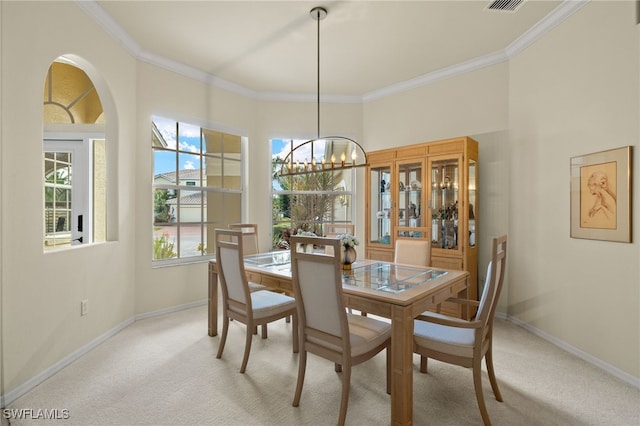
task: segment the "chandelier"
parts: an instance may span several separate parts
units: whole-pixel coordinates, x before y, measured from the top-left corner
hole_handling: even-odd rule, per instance
[[[361,146],[353,139],[341,136],[330,136],[320,137],[320,21],[328,15],[327,9],[320,7],[314,7],[310,12],[310,16],[317,21],[317,137],[301,144],[291,150],[285,158],[280,169],[280,176],[288,176],[361,167],[367,165],[367,155]]]

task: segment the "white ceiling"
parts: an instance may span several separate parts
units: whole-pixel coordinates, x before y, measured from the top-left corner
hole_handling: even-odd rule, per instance
[[[167,67],[209,77],[213,81],[260,96],[289,95],[289,96],[317,94],[317,21],[311,18],[309,12],[315,6],[324,6],[329,15],[320,22],[320,92],[325,96],[335,95],[362,99],[377,93],[451,71],[495,63],[526,47],[545,31],[552,29],[575,9],[576,2],[544,0],[528,0],[514,13],[485,10],[489,0],[357,1],[270,1],[266,0],[236,1],[146,1],[76,2],[141,59]]]

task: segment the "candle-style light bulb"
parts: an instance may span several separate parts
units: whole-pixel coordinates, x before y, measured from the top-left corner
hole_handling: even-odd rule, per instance
[[[322,163],[322,167],[324,170],[325,166],[326,160],[325,156],[323,156],[321,161]]]
[[[344,151],[341,155],[341,166],[343,167],[345,166],[346,154]]]
[[[356,158],[357,156],[355,148],[352,152],[351,157],[353,166],[354,165],[356,164]]]
[[[312,170],[315,170],[316,168],[316,161],[315,156],[313,159],[312,157],[312,161],[311,165]]]
[[[335,165],[335,154],[332,154],[331,159],[331,163],[332,169]]]

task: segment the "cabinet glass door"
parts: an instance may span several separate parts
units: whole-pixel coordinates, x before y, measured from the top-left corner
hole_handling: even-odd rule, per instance
[[[419,228],[424,226],[422,217],[423,215],[423,174],[424,164],[421,160],[416,162],[399,163],[397,167],[398,177],[392,185],[396,185],[398,190],[397,237],[426,238]]]
[[[473,160],[469,160],[468,179],[468,197],[469,209],[468,213],[469,247],[475,247],[476,243],[476,226],[475,213],[477,202],[477,163]]]
[[[432,248],[437,249],[458,250],[458,222],[460,213],[458,209],[459,201],[459,185],[461,181],[460,170],[461,159],[458,156],[454,157],[430,160],[431,209],[431,232]]]
[[[382,166],[372,166],[370,169],[370,198],[371,202],[370,211],[370,227],[369,234],[371,243],[376,243],[390,245],[391,241],[390,232],[391,232],[392,204],[391,181],[391,165],[384,165]]]

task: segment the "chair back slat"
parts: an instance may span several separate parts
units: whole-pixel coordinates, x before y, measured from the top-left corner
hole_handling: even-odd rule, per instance
[[[215,229],[216,255],[216,260],[219,270],[219,274],[222,290],[227,293],[228,298],[247,305],[251,310],[251,301],[244,268],[242,231],[221,229]]]
[[[396,263],[419,266],[430,266],[431,260],[431,243],[429,240],[414,238],[398,238],[395,244],[394,263]]]
[[[338,308],[338,300],[341,299],[341,294],[333,283],[334,279],[334,267],[332,263],[320,262],[303,259],[298,259],[297,264],[297,274],[299,282],[299,289],[303,299],[312,303],[305,303],[305,310],[306,326],[310,327],[335,336],[341,336],[342,332],[340,318],[336,311]]]

